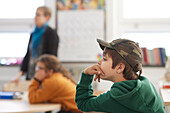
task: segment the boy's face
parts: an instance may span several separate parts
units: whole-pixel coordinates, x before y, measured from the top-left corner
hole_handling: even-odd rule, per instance
[[[116,78],[113,76],[116,76],[116,70],[117,69],[113,68],[112,67],[113,62],[111,57],[107,54],[103,54],[103,60],[102,58],[99,62],[98,60],[98,63],[104,74],[105,75],[100,75],[100,78],[104,80],[109,80],[114,82],[114,78]]]

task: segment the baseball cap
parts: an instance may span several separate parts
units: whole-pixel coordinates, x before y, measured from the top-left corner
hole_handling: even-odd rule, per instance
[[[99,44],[102,50],[104,50],[105,46],[107,48],[113,49],[123,58],[124,58],[125,61],[132,67],[135,72],[136,70],[136,72],[141,70],[142,66],[141,68],[142,64],[142,52],[139,46],[139,44],[133,41],[126,39],[119,39],[113,40],[113,41],[109,43],[104,41],[100,39],[97,39],[97,41]]]

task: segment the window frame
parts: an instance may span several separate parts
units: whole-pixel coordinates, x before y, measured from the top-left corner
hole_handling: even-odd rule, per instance
[[[135,31],[133,32],[138,31],[142,31],[149,32],[147,31],[154,32],[152,31],[158,32],[165,31],[170,32],[170,18],[123,18],[123,0],[118,0],[118,4],[116,5],[118,5],[117,9],[118,13],[117,12],[119,28],[119,33],[120,33],[127,31],[131,31],[129,32]]]

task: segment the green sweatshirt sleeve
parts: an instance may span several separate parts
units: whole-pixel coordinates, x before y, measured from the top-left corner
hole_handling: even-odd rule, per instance
[[[76,96],[75,100],[77,104],[78,109],[80,109],[82,111],[87,112],[92,111],[105,112],[109,112],[108,109],[108,107],[110,107],[107,103],[109,99],[110,96],[108,92],[100,95],[101,96],[94,96],[93,93],[92,85],[91,84],[93,79],[93,75],[89,75],[85,74],[82,72],[81,80],[80,81],[77,85],[76,90]]]

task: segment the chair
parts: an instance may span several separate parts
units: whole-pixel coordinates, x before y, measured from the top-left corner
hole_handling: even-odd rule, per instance
[[[18,84],[14,83],[8,83],[3,86],[3,91],[15,91],[24,92],[28,91],[28,88],[31,82],[32,81],[29,80],[25,81],[19,81],[19,83]]]

